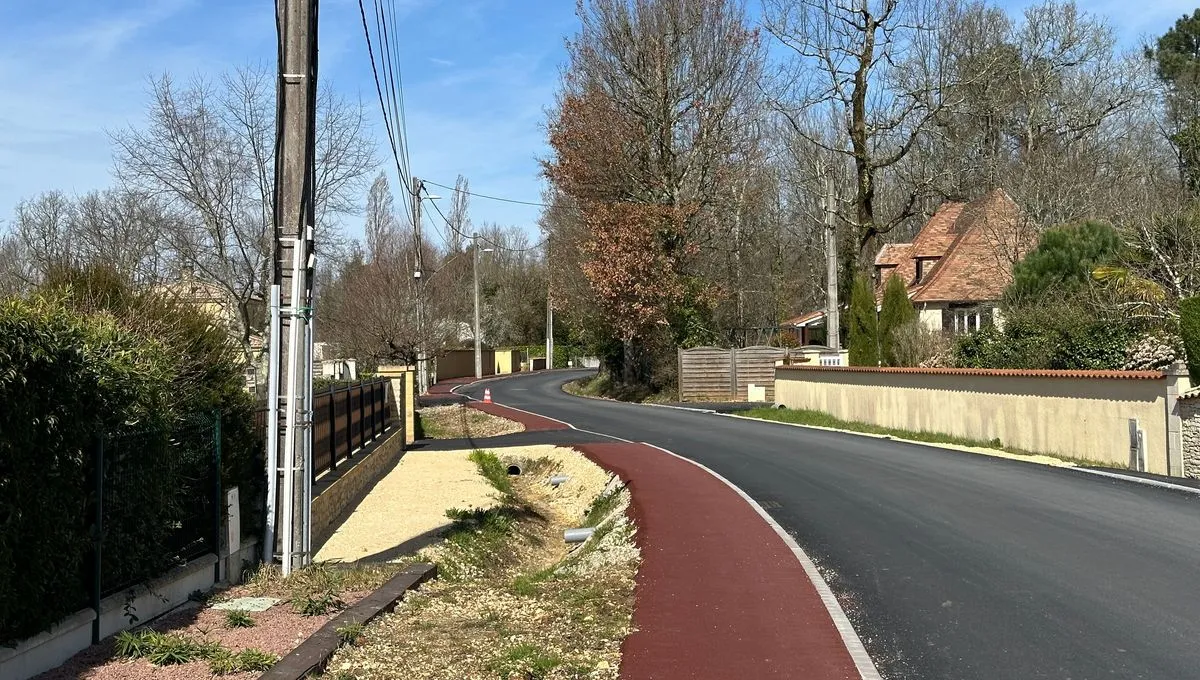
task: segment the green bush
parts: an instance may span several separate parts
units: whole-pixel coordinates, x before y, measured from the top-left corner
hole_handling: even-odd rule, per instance
[[[972,368],[1046,369],[1069,370],[1120,370],[1127,360],[1128,348],[1136,333],[1135,329],[1121,320],[1098,316],[1080,300],[1066,299],[1058,302],[1011,308],[1005,311],[1003,329],[989,327],[959,339],[955,348],[955,366]]]
[[[58,273],[48,286],[28,298],[0,300],[0,454],[0,644],[38,633],[88,603],[84,576],[94,534],[90,509],[95,506],[94,453],[96,440],[106,438],[106,460],[116,464],[130,488],[153,491],[105,505],[104,543],[122,548],[103,552],[104,583],[116,585],[148,576],[171,560],[162,542],[183,522],[209,519],[180,516],[181,507],[195,492],[187,471],[160,459],[168,447],[188,460],[211,451],[211,414],[220,411],[223,422],[222,483],[242,488],[244,526],[262,517],[262,448],[253,429],[253,399],[244,392],[238,355],[225,332],[202,314],[132,290],[112,274],[101,271]],[[196,432],[194,440],[168,437],[181,432]]]
[[[0,426],[0,642],[35,634],[87,602],[80,576],[91,542],[85,512],[91,502],[90,453],[97,434],[133,427],[152,428],[166,425],[165,395],[169,392],[170,370],[161,345],[120,329],[111,316],[98,315],[86,320],[70,312],[59,300],[37,298],[0,302]]]
[[[1188,367],[1192,383],[1200,386],[1200,297],[1192,297],[1180,301],[1179,305],[1180,317],[1180,332],[1184,343]]]
[[[1053,294],[1071,294],[1087,286],[1096,267],[1116,261],[1122,247],[1121,239],[1113,227],[1101,222],[1087,221],[1082,223],[1047,230],[1040,238],[1038,246],[1013,267],[1013,283],[1008,288],[1005,296],[1010,305],[1029,304]]]

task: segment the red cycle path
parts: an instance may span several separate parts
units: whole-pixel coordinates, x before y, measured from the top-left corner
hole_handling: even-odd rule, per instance
[[[620,677],[641,680],[716,680],[782,678],[798,680],[847,680],[861,677],[824,604],[792,551],[754,509],[730,487],[700,467],[643,444],[581,444],[575,446],[596,463],[622,477],[632,492],[632,510],[643,560],[636,579],[635,632],[624,640]]]
[[[635,443],[600,443],[572,445],[600,466],[618,475],[631,490],[631,512],[637,525],[636,541],[643,557],[636,579],[635,630],[623,642],[620,677],[629,680],[856,680],[861,677],[827,609],[792,550],[773,529],[734,489],[701,467],[648,445]],[[470,403],[473,407],[523,423],[527,429],[567,429],[564,423],[496,404]]]

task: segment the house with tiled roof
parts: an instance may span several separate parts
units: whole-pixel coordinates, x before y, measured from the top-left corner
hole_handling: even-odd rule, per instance
[[[898,276],[905,282],[910,297],[927,329],[959,334],[972,332],[996,323],[999,318],[998,304],[1012,279],[1012,267],[1034,244],[1017,205],[1003,189],[996,189],[970,202],[949,201],[941,204],[911,242],[886,244],[881,248],[874,261],[878,300],[882,301],[882,293],[889,277]],[[817,310],[781,322],[781,330],[793,333],[801,344],[825,341],[825,312]]]
[[[960,334],[972,332],[994,324],[999,317],[998,304],[1013,277],[1013,266],[1033,245],[1024,226],[1020,209],[1003,189],[996,189],[968,203],[944,202],[910,243],[887,244],[881,249],[874,262],[879,296],[890,277],[898,276],[904,281],[922,322],[930,329]]]

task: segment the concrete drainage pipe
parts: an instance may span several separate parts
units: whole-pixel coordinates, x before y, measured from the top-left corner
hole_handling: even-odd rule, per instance
[[[595,530],[594,528],[575,528],[573,529],[568,529],[564,531],[564,539],[566,543],[582,543],[592,536]]]

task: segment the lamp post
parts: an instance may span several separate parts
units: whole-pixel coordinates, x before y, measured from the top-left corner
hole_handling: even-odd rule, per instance
[[[475,367],[475,379],[482,379],[482,360],[480,330],[479,283],[478,271],[479,259],[478,233],[472,233],[473,262],[472,266],[473,278],[474,315],[473,324],[474,353]],[[482,252],[493,252],[495,248],[485,248]]]

